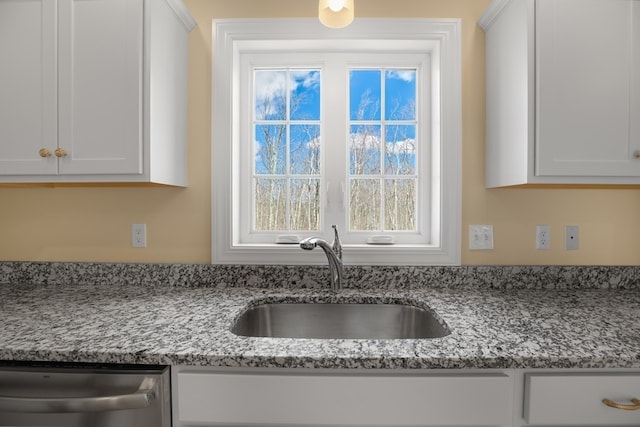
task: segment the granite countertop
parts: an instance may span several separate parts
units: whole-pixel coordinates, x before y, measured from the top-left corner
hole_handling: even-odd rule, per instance
[[[336,294],[326,290],[292,289],[220,289],[201,287],[107,285],[0,285],[0,360],[58,361],[104,363],[174,364],[244,367],[346,368],[570,368],[640,368],[640,294],[635,290],[588,289],[584,290],[479,289],[475,288],[390,290],[363,289],[359,290],[345,289]],[[387,340],[329,340],[238,337],[229,331],[232,321],[254,300],[328,300],[334,298],[351,301],[406,299],[433,309],[453,332],[447,337],[435,339]]]

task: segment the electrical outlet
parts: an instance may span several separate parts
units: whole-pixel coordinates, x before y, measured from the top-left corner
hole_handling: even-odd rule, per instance
[[[144,248],[147,246],[146,237],[146,224],[132,224],[131,229],[131,243],[132,247],[139,248]]]
[[[469,225],[469,248],[472,250],[490,250],[494,248],[493,239],[493,225]]]
[[[565,250],[579,250],[579,230],[578,226],[565,226]]]
[[[541,250],[546,250],[550,249],[550,234],[551,230],[549,225],[536,225],[536,249]]]

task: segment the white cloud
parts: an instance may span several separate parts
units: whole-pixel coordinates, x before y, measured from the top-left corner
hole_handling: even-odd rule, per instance
[[[416,74],[414,70],[389,70],[387,73],[387,77],[391,79],[404,80],[402,81],[408,82],[412,82],[415,80],[415,76]]]
[[[406,139],[401,141],[397,141],[392,143],[387,143],[387,152],[395,154],[415,154],[415,139]]]
[[[361,147],[364,143],[364,147],[368,150],[373,149],[379,149],[380,145],[380,136],[373,133],[369,133],[365,134],[357,132],[359,133],[351,133],[350,138],[350,144],[352,149]]]
[[[381,143],[380,136],[370,133],[365,136],[361,133],[352,133],[350,136],[350,143],[352,148],[359,147],[364,143],[365,148],[368,150],[373,149],[378,150]],[[411,155],[415,154],[416,148],[415,138],[408,138],[403,140],[392,142],[386,142],[386,153]]]
[[[320,86],[320,74],[318,71],[304,70],[293,70],[291,73],[292,82],[291,80],[291,92],[295,91],[299,86],[309,89],[310,88],[316,88]]]
[[[310,150],[316,150],[320,149],[322,145],[322,141],[321,136],[317,136],[319,137],[312,139],[306,143],[306,147]]]
[[[277,97],[284,97],[286,89],[286,72],[281,70],[261,70],[255,73],[255,94],[257,100],[269,99],[273,99]],[[320,84],[320,73],[308,70],[292,70],[290,73],[291,78],[290,85],[290,89],[293,93],[301,86],[305,88],[317,88]]]
[[[257,100],[269,99],[273,99],[277,97],[284,97],[286,86],[286,73],[282,71],[261,70],[255,73],[255,87],[254,89]]]
[[[258,70],[255,74],[255,80],[254,87],[256,107],[256,113],[258,117],[265,117],[277,111],[284,111],[284,103],[287,86],[287,72],[283,70]],[[320,72],[313,70],[291,70],[290,75],[289,90],[293,93],[301,87],[305,89],[312,89],[320,87]]]

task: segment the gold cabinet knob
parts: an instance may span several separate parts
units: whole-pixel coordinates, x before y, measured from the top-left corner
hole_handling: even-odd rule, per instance
[[[640,150],[637,150],[633,152],[633,156],[637,159],[640,159]]]
[[[68,153],[64,149],[60,148],[57,148],[55,151],[55,152],[56,157],[63,158],[61,157],[66,157]]]
[[[41,157],[46,158],[51,156],[53,154],[46,148],[41,148],[39,151],[40,158]]]

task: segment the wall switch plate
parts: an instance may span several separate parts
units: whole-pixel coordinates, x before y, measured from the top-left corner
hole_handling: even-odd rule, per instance
[[[550,250],[550,234],[551,230],[549,225],[536,225],[536,249],[541,250]]]
[[[146,224],[132,224],[131,229],[131,246],[137,248],[144,248],[147,246],[146,237]]]
[[[493,225],[469,225],[469,249],[474,250],[489,250],[494,249],[493,236]]]
[[[579,250],[579,230],[578,226],[573,225],[571,226],[565,226],[565,250]]]

